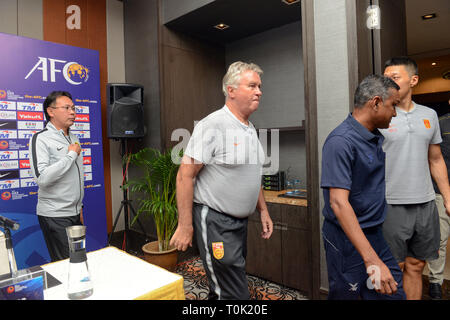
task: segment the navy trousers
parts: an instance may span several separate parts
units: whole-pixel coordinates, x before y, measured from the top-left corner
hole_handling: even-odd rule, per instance
[[[384,295],[376,292],[372,285],[367,272],[366,267],[360,255],[341,228],[325,219],[322,230],[327,263],[329,286],[329,292],[328,299],[333,300],[356,300],[360,299],[367,300],[403,300],[407,297],[404,292],[402,281],[402,273],[386,242],[383,237],[381,225],[371,228],[363,229],[364,234],[381,260],[386,264],[398,285],[396,294],[392,295]]]

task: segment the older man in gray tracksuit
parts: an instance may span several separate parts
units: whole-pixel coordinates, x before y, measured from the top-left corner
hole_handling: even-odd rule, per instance
[[[37,212],[38,218],[52,262],[69,258],[69,248],[65,228],[74,225],[81,225],[82,202],[84,194],[84,183],[83,162],[79,140],[69,129],[75,119],[75,108],[70,93],[62,91],[53,91],[44,102],[44,112],[48,122],[45,128],[32,136],[29,145],[31,171],[39,187],[38,194]]]

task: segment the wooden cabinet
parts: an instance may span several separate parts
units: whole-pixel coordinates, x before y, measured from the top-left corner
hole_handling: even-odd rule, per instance
[[[249,217],[248,231],[247,258],[247,273],[302,291],[308,296],[311,296],[312,277],[311,240],[310,219],[307,213],[307,208],[303,206],[287,205],[283,204],[267,203],[268,207],[274,226],[273,234],[269,240],[265,240],[261,238],[262,228],[258,211]]]

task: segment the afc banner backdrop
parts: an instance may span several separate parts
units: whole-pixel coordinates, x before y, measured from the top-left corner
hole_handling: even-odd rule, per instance
[[[90,251],[105,247],[107,240],[102,141],[100,90],[99,57],[98,51],[0,33],[0,119],[0,215],[19,222],[20,228],[16,231],[12,231],[13,246],[18,269],[48,263],[50,259],[38,221],[36,214],[37,194],[38,188],[31,174],[28,150],[30,137],[45,127],[45,119],[43,111],[43,103],[47,95],[53,90],[61,90],[71,92],[77,113],[75,122],[71,128],[71,132],[78,136],[81,142],[85,179],[85,190],[83,215],[84,223],[87,227],[86,248]]]

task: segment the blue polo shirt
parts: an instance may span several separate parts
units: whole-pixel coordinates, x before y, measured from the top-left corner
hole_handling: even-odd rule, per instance
[[[335,224],[340,225],[330,205],[329,187],[338,188],[350,190],[349,201],[362,228],[372,227],[383,223],[386,211],[385,188],[385,154],[382,148],[384,138],[378,130],[370,132],[350,115],[329,134],[324,144],[322,154],[322,170],[321,183],[325,204],[323,211],[325,219]]]

